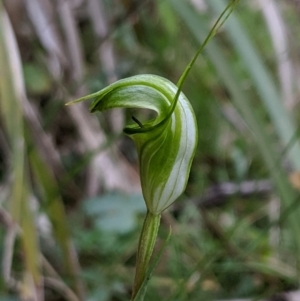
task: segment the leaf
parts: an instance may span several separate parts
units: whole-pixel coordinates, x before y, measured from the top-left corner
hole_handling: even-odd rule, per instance
[[[20,104],[24,96],[25,92],[21,68],[21,60],[16,41],[10,21],[2,2],[0,2],[0,104],[1,120],[8,138],[10,149],[10,155],[12,175],[11,195],[7,203],[8,211],[12,218],[14,223],[20,225],[22,230],[23,256],[26,272],[31,276],[36,287],[40,286],[41,282],[40,264],[37,258],[39,258],[39,248],[36,229],[33,216],[29,204],[29,189],[28,176],[26,170],[24,132],[24,123]]]
[[[170,240],[172,232],[170,227],[170,229],[169,233],[164,243],[157,254],[147,270],[144,280],[140,288],[135,297],[132,301],[143,301],[146,293],[147,285],[151,277],[165,250]]]
[[[294,116],[287,111],[281,98],[275,82],[265,65],[258,50],[250,38],[245,28],[236,15],[232,15],[232,16],[224,28],[234,48],[241,58],[246,69],[250,76],[256,90],[261,100],[272,120],[278,136],[280,138],[283,145],[287,145],[297,130],[295,125]],[[294,165],[295,169],[300,169],[300,143],[294,140],[294,144],[290,146],[290,150],[287,154],[288,160]],[[221,0],[213,0],[208,3],[214,10],[218,14],[225,8],[225,1]]]
[[[84,209],[87,214],[95,219],[96,227],[104,231],[108,231],[113,232],[120,234],[125,234],[133,230],[136,225],[136,215],[139,213],[144,213],[146,209],[141,195],[127,195],[115,192],[109,193],[103,196],[90,199],[84,202]]]
[[[23,65],[24,78],[26,87],[31,93],[39,95],[39,94],[48,93],[51,89],[51,80],[48,75],[39,65],[35,64],[30,64],[28,63]]]

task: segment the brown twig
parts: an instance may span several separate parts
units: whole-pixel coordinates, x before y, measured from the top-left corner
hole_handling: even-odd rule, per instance
[[[207,208],[216,206],[220,206],[226,203],[231,197],[236,196],[247,198],[255,196],[259,196],[260,197],[269,193],[272,192],[272,185],[271,181],[267,179],[261,180],[249,180],[238,183],[230,182],[226,182],[219,184],[214,185],[205,190],[202,196],[191,199],[196,205]]]

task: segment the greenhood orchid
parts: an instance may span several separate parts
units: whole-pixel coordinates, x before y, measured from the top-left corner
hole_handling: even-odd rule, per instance
[[[91,112],[108,110],[114,108],[141,108],[153,110],[158,114],[155,118],[142,124],[139,123],[125,127],[124,132],[133,139],[137,149],[139,159],[141,183],[143,195],[146,203],[147,209],[153,214],[160,214],[176,200],[184,190],[187,182],[192,161],[195,151],[197,143],[197,129],[195,117],[193,110],[188,100],[181,91],[176,105],[173,112],[170,113],[178,87],[165,78],[153,75],[138,75],[118,81],[98,92],[88,96],[90,98],[95,98],[91,106]]]
[[[192,108],[188,100],[182,92],[182,87],[191,69],[200,53],[233,11],[239,0],[231,0],[217,20],[204,41],[184,71],[176,85],[164,78],[154,75],[139,75],[120,80],[99,91],[69,103],[70,104],[90,99],[94,99],[91,106],[91,112],[102,111],[117,108],[140,108],[152,110],[156,113],[156,117],[143,123],[133,117],[135,123],[125,127],[124,131],[134,142],[137,149],[139,161],[141,186],[147,208],[147,212],[140,237],[137,255],[136,272],[133,286],[132,301],[140,300],[139,295],[145,293],[144,287],[149,274],[149,265],[157,235],[160,221],[161,213],[175,201],[185,189],[188,179],[192,161],[195,153],[198,137],[196,119]]]
[[[133,292],[133,299],[142,285],[154,246],[159,226],[161,213],[175,201],[185,189],[196,147],[198,137],[196,119],[192,108],[188,100],[178,87],[168,80],[157,75],[139,75],[120,80],[95,93],[76,100],[72,103],[94,98],[90,108],[91,112],[103,111],[115,108],[140,108],[152,110],[156,113],[156,117],[143,123],[134,118],[136,123],[125,127],[123,132],[131,137],[135,144],[137,149],[139,161],[141,186],[147,209],[147,213],[140,238],[137,257],[137,264]]]

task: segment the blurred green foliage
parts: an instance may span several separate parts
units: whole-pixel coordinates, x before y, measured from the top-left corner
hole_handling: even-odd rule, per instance
[[[38,292],[45,296],[45,301],[81,300],[114,301],[128,300],[133,279],[136,251],[145,208],[136,188],[138,163],[132,143],[113,127],[118,123],[130,122],[131,112],[124,112],[118,117],[89,115],[86,107],[80,108],[86,115],[64,108],[64,103],[85,93],[97,91],[113,80],[136,74],[151,73],[163,76],[176,83],[182,72],[225,4],[226,0],[188,1],[171,0],[143,1],[126,0],[100,1],[85,0],[65,7],[47,0],[21,1],[14,6],[9,0],[1,4],[0,127],[0,220],[3,226],[0,231],[1,280],[0,285],[0,300],[43,300],[31,296]],[[276,55],[276,38],[270,34],[271,23],[267,23],[261,1],[241,1],[237,9],[197,61],[183,89],[192,104],[197,116],[199,131],[199,143],[186,192],[163,217],[157,248],[162,245],[171,224],[172,238],[150,282],[145,300],[195,301],[200,300],[230,300],[238,298],[261,300],[282,292],[299,289],[300,220],[299,203],[299,84],[299,10],[294,1],[271,1],[278,14],[273,14],[273,22],[279,22],[285,31],[285,39],[280,42],[286,49],[284,60],[292,69],[285,74],[280,67],[282,57]],[[22,73],[18,72],[9,57],[17,48],[22,65]],[[7,11],[17,43],[14,47],[7,39],[11,33],[3,11]],[[288,104],[282,76],[287,78],[294,102]],[[143,120],[149,118],[151,113],[142,111],[133,114]],[[17,83],[19,78],[24,79],[26,90],[25,96]],[[249,181],[257,181],[247,192],[241,188]],[[18,146],[20,136],[24,141],[24,147]],[[47,22],[43,26],[37,22],[44,18]],[[97,21],[103,20],[102,32]],[[32,15],[30,1],[36,9]],[[36,268],[39,275],[32,281]],[[17,219],[13,212],[21,212]],[[269,181],[267,187],[260,183]],[[94,133],[101,133],[102,140]]]

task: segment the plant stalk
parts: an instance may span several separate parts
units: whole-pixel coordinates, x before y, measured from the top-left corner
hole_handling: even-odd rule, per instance
[[[160,224],[161,214],[155,215],[148,211],[147,211],[139,241],[137,256],[136,269],[132,295],[132,299],[133,301],[142,285],[144,280],[151,256],[152,255]]]

